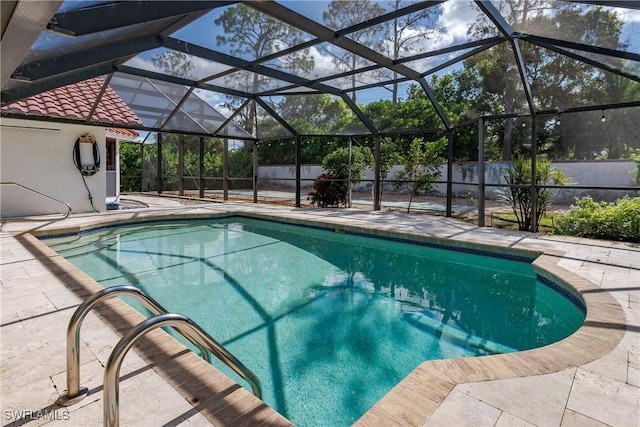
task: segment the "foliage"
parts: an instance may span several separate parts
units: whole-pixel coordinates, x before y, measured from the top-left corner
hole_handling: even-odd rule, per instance
[[[314,181],[311,186],[313,191],[309,193],[309,199],[313,205],[320,207],[337,207],[341,205],[345,206],[348,200],[349,182],[349,178],[352,185],[365,179],[365,168],[373,162],[373,156],[369,147],[364,147],[354,146],[351,151],[351,167],[349,167],[349,153],[347,148],[339,148],[326,155],[323,161],[323,167],[327,172],[320,175]]]
[[[388,22],[390,29],[386,32],[388,36],[383,45],[388,46],[390,51],[386,54],[395,61],[417,50],[421,49],[421,45],[428,39],[433,37],[437,37],[439,30],[437,24],[438,18],[442,12],[440,5],[434,5],[411,14],[399,16]],[[395,106],[398,102],[398,82],[392,83],[392,105]],[[390,70],[381,69],[381,73],[388,80],[396,80],[399,76],[397,72],[390,73]],[[407,4],[401,0],[391,0],[392,9],[396,11],[407,6]]]
[[[586,63],[532,44],[519,43],[526,66],[526,72],[531,82],[531,91],[536,95],[535,103],[539,109],[556,108],[560,105],[586,105],[622,101],[624,94],[615,88],[615,82],[610,80],[611,75],[603,72],[595,72],[593,67]],[[530,0],[505,0],[498,3],[502,15],[529,28],[535,28],[542,33],[553,34],[563,27],[563,37],[586,45],[603,46],[615,49],[625,46],[620,37],[623,23],[615,11],[607,8],[584,8],[572,2],[555,5],[551,14],[548,7],[538,7]],[[461,89],[470,102],[476,106],[475,110],[509,114],[525,111],[529,108],[522,89],[512,49],[508,43],[503,43],[463,61],[465,69],[461,76]],[[514,134],[516,127],[513,119],[505,119],[502,138],[502,159],[509,160],[513,157],[516,141]],[[469,29],[469,36],[486,37],[494,34],[495,28],[488,20],[480,18]],[[592,158],[580,152],[586,138],[572,138],[578,158]],[[628,82],[632,80],[622,78]]]
[[[141,145],[133,143],[122,143],[119,148],[120,168],[120,192],[133,192],[140,191],[140,188],[142,172]]]
[[[395,144],[392,139],[387,137],[380,141],[380,178],[381,182],[380,191],[380,196],[382,196],[384,185],[384,181],[388,176],[393,166],[401,162],[402,158],[398,152]]]
[[[630,151],[631,158],[637,165],[637,167],[635,179],[635,183],[640,186],[640,148],[637,149],[631,150]]]
[[[339,148],[325,156],[322,164],[324,169],[330,174],[340,179],[347,179],[350,177],[352,183],[357,183],[365,179],[365,168],[373,162],[373,156],[369,147],[363,147],[353,146],[351,152],[351,168],[349,168],[349,152],[347,148]],[[351,169],[351,175],[348,174]]]
[[[121,192],[157,190],[157,144],[120,144],[120,153]],[[181,137],[184,141],[184,163],[185,189],[198,189],[198,178],[200,173],[199,158],[199,137],[173,134],[162,134],[162,172],[163,190],[177,190],[178,174],[178,147]],[[205,138],[204,163],[204,177],[221,177],[223,166],[223,141],[218,138]],[[229,152],[229,177],[252,177],[252,154],[243,149]],[[216,188],[221,188],[221,181],[212,181]]]
[[[373,19],[384,14],[385,9],[377,3],[366,0],[354,1],[348,0],[332,0],[327,9],[322,15],[327,27],[333,30],[341,29]],[[356,54],[344,49],[334,49],[329,45],[322,50],[332,57],[332,61],[340,71],[351,71],[368,65],[367,61]],[[349,34],[349,38],[380,52],[383,41],[379,37],[384,30],[381,26],[373,25]],[[358,80],[357,73],[346,78],[350,81],[351,88],[355,88]],[[353,101],[356,102],[356,93],[354,90],[351,96]]]
[[[229,186],[231,188],[253,188],[253,183],[251,182],[253,175],[253,153],[243,148],[236,150],[230,152],[228,157],[229,167],[229,178],[246,178],[249,180],[244,180],[230,181]]]
[[[411,143],[408,152],[402,158],[403,169],[397,172],[396,178],[400,181],[396,183],[396,187],[400,187],[408,182],[411,186],[411,194],[407,212],[409,212],[413,198],[419,196],[421,192],[427,192],[432,188],[434,184],[441,176],[440,166],[444,163],[444,159],[443,155],[446,149],[447,143],[446,138],[440,138],[434,141],[425,141],[421,138],[415,138]]]
[[[216,37],[217,44],[227,50],[230,54],[239,58],[262,58],[279,50],[284,46],[297,46],[305,40],[303,32],[259,11],[241,3],[225,10],[214,22],[222,27],[223,33]],[[257,93],[273,84],[273,79],[264,75],[247,71],[237,71],[224,78],[230,87],[240,88],[251,93]],[[292,74],[307,73],[313,68],[314,61],[308,48],[276,59],[278,69]],[[249,133],[253,133],[255,116],[255,108],[247,108],[240,113],[245,128]],[[227,107],[236,110],[246,99],[227,95],[228,102]]]
[[[312,205],[316,205],[318,208],[322,208],[346,206],[348,190],[348,183],[343,179],[339,179],[335,176],[329,173],[321,173],[311,185],[312,191],[307,195]]]
[[[165,73],[173,76],[185,78],[193,78],[191,72],[195,67],[192,61],[188,58],[186,54],[179,52],[163,52],[165,53],[158,54],[151,58],[152,63],[157,67],[163,69]]]
[[[633,198],[626,196],[613,203],[601,202],[596,202],[588,196],[579,199],[571,206],[566,214],[557,219],[554,232],[557,234],[579,236],[613,240],[620,240],[634,242],[640,242],[640,197]]]
[[[509,187],[500,191],[499,198],[509,203],[518,221],[520,231],[531,231],[533,216],[533,205],[531,185],[532,181],[532,168],[531,161],[522,157],[517,157],[511,166],[505,170],[504,178]],[[535,191],[536,197],[536,221],[533,231],[538,231],[540,220],[553,200],[552,189],[540,187],[546,184],[562,185],[568,183],[569,179],[561,170],[553,168],[550,160],[542,159],[536,161]]]

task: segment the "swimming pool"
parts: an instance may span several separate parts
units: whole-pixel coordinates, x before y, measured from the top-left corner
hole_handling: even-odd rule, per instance
[[[450,250],[277,223],[236,217],[227,219],[165,222],[105,229],[77,236],[48,240],[48,244],[103,285],[128,284],[139,286],[170,310],[188,315],[212,334],[260,377],[264,390],[264,401],[298,425],[350,425],[423,360],[491,354],[537,347],[562,339],[577,329],[584,320],[584,308],[577,299],[563,297],[552,283],[535,275],[529,260],[516,257],[511,260],[474,251]]]

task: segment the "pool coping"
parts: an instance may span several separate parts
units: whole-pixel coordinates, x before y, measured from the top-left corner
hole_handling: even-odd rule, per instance
[[[35,247],[48,257],[48,261],[59,274],[69,279],[67,286],[82,299],[103,288],[34,237],[52,233],[75,233],[109,224],[126,224],[152,220],[239,216],[323,227],[386,238],[399,238],[466,248],[516,253],[528,256],[538,256],[532,264],[537,273],[554,281],[575,290],[587,305],[587,316],[582,327],[572,335],[559,342],[540,348],[509,354],[423,362],[390,391],[355,423],[360,426],[396,425],[401,426],[422,425],[457,384],[548,374],[586,364],[607,354],[618,345],[625,333],[625,315],[617,300],[584,278],[557,265],[565,253],[556,251],[523,249],[497,243],[490,245],[479,242],[429,236],[422,232],[387,226],[373,222],[353,224],[340,215],[301,216],[294,210],[263,211],[259,212],[234,205],[215,211],[195,208],[184,211],[153,211],[138,215],[90,217],[80,225],[52,224],[16,236],[24,245]],[[251,419],[253,425],[268,419],[268,425],[291,425],[286,419],[241,388],[226,381],[204,384],[200,377],[203,370],[214,369],[190,352],[181,356],[192,380],[184,382],[176,368],[174,355],[184,353],[184,346],[166,334],[158,333],[134,348],[144,359],[154,364],[157,371],[214,424],[240,425]],[[100,317],[121,335],[143,318],[143,316],[121,301],[111,300],[99,312]],[[241,401],[251,415],[240,415],[235,404]],[[603,334],[598,326],[603,324],[614,325],[610,333]],[[208,396],[211,392],[224,395],[223,404]],[[223,407],[229,407],[233,416],[220,413]],[[158,361],[159,353],[167,356]],[[215,409],[207,409],[206,401]],[[189,383],[196,383],[195,389]]]

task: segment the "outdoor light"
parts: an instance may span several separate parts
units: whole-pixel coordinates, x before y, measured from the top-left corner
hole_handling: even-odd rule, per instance
[[[556,120],[556,125],[558,125],[558,127],[561,123],[560,116],[558,116]]]
[[[604,112],[604,110],[602,110],[601,122],[604,122],[602,123],[606,122],[606,118]]]
[[[523,129],[524,128],[526,127],[526,122],[523,121],[521,125]]]

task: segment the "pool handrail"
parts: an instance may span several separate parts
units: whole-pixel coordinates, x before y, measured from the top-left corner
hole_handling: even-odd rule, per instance
[[[118,296],[129,296],[140,302],[155,315],[170,313],[165,308],[139,288],[128,285],[120,285],[106,288],[91,295],[76,309],[71,318],[67,329],[66,342],[67,347],[66,358],[67,370],[66,374],[67,384],[66,393],[60,396],[56,403],[61,406],[70,406],[78,402],[88,395],[87,387],[80,387],[80,329],[83,321],[88,313],[101,301]],[[196,346],[199,350],[203,359],[210,363],[210,356],[208,351],[188,334],[176,329],[182,335]]]
[[[56,220],[62,220],[68,218],[72,212],[70,204],[38,191],[19,183],[11,181],[4,182],[0,182],[0,186],[3,185],[15,185],[30,191],[34,193],[64,205],[67,209],[66,213],[63,213],[63,216],[59,218],[56,218]],[[42,219],[25,217],[5,217],[4,220],[16,219],[18,218],[22,221],[42,221]]]
[[[150,331],[161,327],[170,326],[177,330],[186,329],[191,337],[206,347],[221,361],[249,383],[255,396],[260,399],[262,398],[261,386],[258,377],[205,331],[189,318],[181,314],[165,313],[144,320],[128,332],[116,345],[105,367],[103,386],[103,394],[104,402],[103,413],[104,417],[103,425],[109,427],[119,427],[119,377],[121,365],[127,353],[137,340]]]

